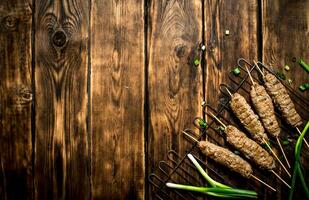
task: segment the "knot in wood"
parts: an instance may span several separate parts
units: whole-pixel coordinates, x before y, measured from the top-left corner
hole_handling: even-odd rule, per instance
[[[6,16],[2,21],[2,23],[6,29],[10,30],[14,30],[17,25],[18,21],[18,19],[16,17],[12,16]]]
[[[64,31],[59,31],[55,32],[52,38],[54,45],[56,45],[58,47],[62,47],[66,44],[67,38],[66,33],[65,35]]]
[[[178,58],[180,58],[184,57],[186,52],[187,48],[185,45],[178,45],[175,47],[175,51]]]

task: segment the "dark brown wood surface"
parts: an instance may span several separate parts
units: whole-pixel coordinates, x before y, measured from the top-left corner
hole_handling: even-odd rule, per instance
[[[275,69],[277,69],[285,74],[287,80],[289,79],[293,80],[291,86],[297,90],[300,84],[308,82],[308,74],[300,66],[297,62],[300,59],[304,59],[308,64],[309,52],[309,30],[308,17],[309,1],[299,1],[283,0],[281,1],[263,1],[262,6],[262,26],[261,30],[263,39],[262,54],[263,60],[266,64],[270,65]],[[284,69],[285,64],[289,66],[291,70],[286,72]],[[302,94],[308,98],[309,98],[309,93]]]
[[[144,9],[142,1],[120,1],[114,0],[105,2],[101,1],[93,2],[93,7],[91,17],[91,119],[91,137],[92,143],[91,147],[92,163],[91,169],[92,179],[92,195],[93,199],[143,199],[144,195],[145,162],[144,145],[144,75],[144,24],[143,19]]]
[[[203,115],[201,105],[203,101],[217,106],[222,99],[218,84],[230,82],[228,74],[237,64],[237,59],[241,57],[251,60],[261,60],[293,81],[291,85],[296,91],[299,85],[309,81],[309,76],[295,61],[301,58],[309,63],[308,17],[309,1],[276,0],[272,1],[244,0],[219,1],[201,0],[127,0],[96,1],[92,0],[28,0],[1,0],[0,8],[0,199],[155,199],[151,185],[148,181],[148,174],[158,168],[159,160],[167,160],[171,148],[182,154],[193,144],[183,137],[181,130],[192,127],[194,117]],[[254,172],[278,189],[278,193],[272,193],[260,184],[252,180],[246,182],[231,173],[227,172],[210,162],[211,166],[240,187],[255,187],[264,199],[284,199],[288,191],[272,175],[258,170]],[[205,43],[206,48],[197,67],[193,61],[200,56],[200,43]],[[212,135],[221,145],[226,145],[222,137]],[[309,92],[299,93],[302,97],[309,97]],[[289,65],[290,71],[283,70],[284,65]]]
[[[32,152],[33,148],[32,137],[32,125],[31,121],[32,117],[33,94],[32,73],[31,61],[32,55],[31,49],[32,23],[32,16],[31,5],[23,1],[15,1],[5,0],[0,2],[0,95],[0,199],[33,199],[33,173]]]
[[[34,147],[35,181],[35,199],[75,199],[79,198],[90,199],[90,152],[87,129],[88,90],[87,90],[88,56],[89,2],[82,0],[78,1],[72,0],[54,1],[36,0],[35,27],[35,125],[35,142]]]

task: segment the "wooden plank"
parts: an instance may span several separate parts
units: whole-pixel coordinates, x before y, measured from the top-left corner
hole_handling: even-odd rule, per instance
[[[88,1],[80,0],[72,0],[54,1],[40,0],[36,1],[35,26],[35,93],[36,108],[35,123],[36,128],[35,149],[35,199],[89,199],[91,190],[90,187],[90,151],[86,124],[88,99],[87,95],[88,49],[89,5]]]
[[[92,67],[91,80],[91,119],[92,141],[92,166],[93,188],[92,193],[93,199],[143,199],[144,195],[144,94],[144,24],[143,16],[144,12],[143,1],[136,1],[132,0],[124,1],[112,0],[110,1],[96,1],[92,2],[91,24],[91,63]]]
[[[149,64],[148,68],[149,114],[150,118],[149,122],[148,145],[148,170],[153,172],[160,160],[166,160],[168,151],[173,149],[182,154],[187,149],[193,145],[183,137],[181,130],[193,127],[192,122],[195,117],[202,116],[201,105],[203,98],[202,70],[200,66],[196,67],[191,62],[197,54],[195,53],[199,43],[202,41],[202,2],[194,0],[182,1],[173,0],[171,1],[160,0],[158,1],[150,1],[149,21],[148,32],[148,52]]]
[[[253,59],[257,60],[258,56],[257,22],[258,18],[258,8],[256,0],[244,1],[220,1],[218,0],[214,1],[206,0],[205,5],[205,29],[206,51],[205,57],[206,61],[205,80],[205,90],[207,103],[215,104],[218,102],[219,94],[219,85],[222,83],[229,83],[228,74],[237,64],[237,60],[242,57],[249,60]],[[224,34],[227,30],[229,34]]]
[[[309,42],[308,38],[309,34],[309,19],[308,17],[309,1],[302,1],[276,0],[274,1],[263,1],[262,14],[263,18],[262,22],[263,46],[263,60],[265,63],[270,65],[275,69],[282,71],[286,75],[287,79],[291,79],[293,82],[292,87],[297,90],[299,85],[303,83],[309,82],[309,75],[300,67],[296,61],[301,58],[305,60],[308,65],[309,61],[309,50],[308,52]],[[290,71],[286,71],[283,69],[286,64],[290,67]],[[308,98],[309,98],[309,92],[301,94]]]
[[[31,49],[32,21],[31,2],[4,0],[0,2],[0,54],[0,103],[0,199],[33,199],[32,146],[31,122],[33,101],[32,96],[32,84]]]

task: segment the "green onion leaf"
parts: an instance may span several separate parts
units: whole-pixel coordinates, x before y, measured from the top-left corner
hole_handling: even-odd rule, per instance
[[[206,181],[208,181],[210,185],[214,187],[225,188],[230,188],[229,186],[225,185],[214,180],[208,175],[200,165],[196,159],[191,155],[193,154],[188,154],[188,157],[194,165],[198,170],[203,177],[204,177]]]
[[[235,76],[239,76],[241,72],[240,73],[240,68],[239,67],[235,67],[232,71]]]
[[[301,67],[306,71],[309,72],[309,67],[301,58],[298,62]]]
[[[282,143],[284,145],[288,145],[290,142],[287,140],[283,140]]]
[[[207,124],[203,119],[199,119],[198,122],[199,126],[203,129],[207,128]]]
[[[299,87],[299,90],[303,92],[309,89],[309,83],[303,83],[305,84],[301,84]]]
[[[277,72],[276,75],[277,78],[281,80],[285,80],[286,79],[285,75],[281,72]]]
[[[197,66],[201,63],[200,62],[199,59],[195,59],[194,61],[194,65]]]
[[[239,189],[227,188],[207,187],[200,187],[187,185],[171,183],[166,183],[166,186],[170,188],[178,189],[196,192],[202,193],[207,195],[219,197],[224,198],[257,198],[257,193],[254,191]]]

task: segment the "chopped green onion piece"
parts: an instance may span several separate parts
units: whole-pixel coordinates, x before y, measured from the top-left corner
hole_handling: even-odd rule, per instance
[[[203,119],[199,119],[198,122],[199,126],[203,129],[207,128],[207,124]]]
[[[298,62],[301,67],[306,71],[309,72],[309,65],[307,65],[301,58]]]
[[[299,90],[303,92],[309,89],[309,83],[303,83],[305,84],[301,84],[299,87]]]
[[[285,75],[281,72],[277,72],[276,74],[277,78],[282,79],[280,80],[285,80],[286,79]]]
[[[240,74],[240,68],[238,67],[236,67],[232,70],[234,71],[232,71],[235,76],[239,76]]]
[[[223,126],[219,126],[219,130],[222,131],[226,130],[225,129]]]
[[[288,145],[290,142],[287,140],[283,140],[282,143],[284,145]]]
[[[212,187],[226,188],[230,188],[229,186],[225,185],[214,180],[207,174],[197,161],[192,155],[193,154],[188,154],[188,157],[194,165],[198,170],[203,177],[204,177],[206,181],[207,180]]]
[[[200,61],[197,59],[194,60],[194,65],[197,66],[200,64]]]
[[[291,70],[289,69],[291,68],[287,65],[285,65],[284,69],[287,71]]]

